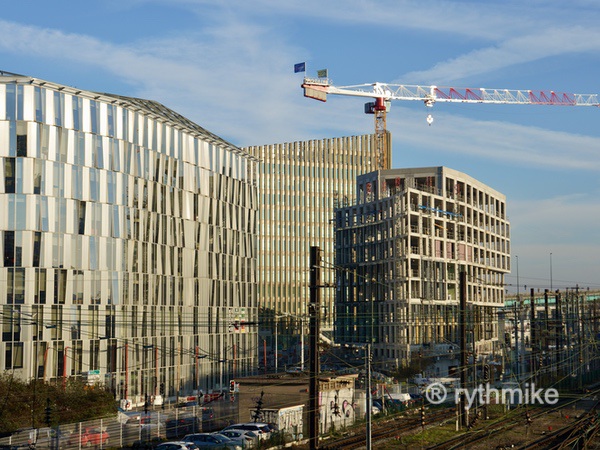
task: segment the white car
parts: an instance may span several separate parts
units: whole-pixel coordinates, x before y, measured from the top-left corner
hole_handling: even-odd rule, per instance
[[[220,434],[230,438],[230,439],[244,443],[245,448],[253,447],[258,443],[259,435],[255,432],[250,430],[232,429],[227,430],[223,430],[219,432],[216,432],[216,434]]]
[[[222,431],[236,430],[241,431],[251,431],[258,435],[259,439],[267,439],[270,437],[272,429],[267,423],[253,422],[249,422],[247,423],[240,423],[231,425],[223,429]]]

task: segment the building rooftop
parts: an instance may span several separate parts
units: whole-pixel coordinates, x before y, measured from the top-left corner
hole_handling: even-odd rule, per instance
[[[232,151],[243,154],[250,157],[247,153],[236,146],[202,127],[160,103],[156,101],[107,93],[102,93],[84,90],[24,75],[17,74],[0,70],[0,83],[10,83],[27,84],[54,89],[62,92],[108,103],[123,107],[135,111],[142,111],[147,115],[160,122],[167,123],[175,128],[184,129],[190,134],[198,138],[216,145],[227,148]]]

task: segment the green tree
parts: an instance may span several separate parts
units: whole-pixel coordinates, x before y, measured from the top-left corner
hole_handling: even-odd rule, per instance
[[[38,380],[31,380],[27,382],[14,378],[10,372],[0,374],[0,432],[13,432],[19,428],[32,427],[38,428],[46,425],[45,409],[47,405],[47,399],[50,399],[51,413],[51,425],[78,422],[116,414],[117,409],[115,401],[111,392],[100,386],[89,386],[77,380],[69,380],[63,388],[63,383],[51,383]]]

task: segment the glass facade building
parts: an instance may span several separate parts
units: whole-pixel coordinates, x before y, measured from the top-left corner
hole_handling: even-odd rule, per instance
[[[357,175],[373,171],[381,161],[376,149],[374,134],[249,147],[244,149],[260,160],[259,167],[260,176],[259,251],[259,304],[267,325],[263,331],[266,338],[276,332],[298,334],[298,327],[302,321],[308,327],[309,277],[309,255],[311,246],[320,246],[324,266],[321,278],[323,283],[333,285],[335,278],[333,267],[335,255],[333,220],[335,208],[353,202]],[[321,293],[321,329],[326,333],[333,329],[334,309],[334,289],[323,289]],[[385,152],[384,167],[390,168],[389,150]],[[285,346],[287,341],[280,338],[278,345]],[[273,339],[268,346],[276,345]],[[276,326],[274,321],[282,322]]]
[[[258,208],[257,161],[253,157],[157,102],[85,91],[21,75],[2,73],[0,77],[0,209],[5,212],[0,217],[0,316],[2,320],[0,367],[26,380],[34,377],[65,382],[71,377],[99,376],[118,397],[140,403],[146,396],[187,394],[198,388],[205,390],[227,384],[230,378],[247,374],[257,365],[257,330],[242,323],[257,319],[257,214]]]
[[[498,311],[504,304],[504,277],[510,270],[510,224],[507,217],[505,196],[466,174],[444,167],[380,170],[357,178],[356,203],[336,210],[336,263],[339,269],[336,305],[335,342],[342,344],[372,343],[374,356],[389,368],[405,363],[411,358],[411,351],[423,354],[442,343],[457,348],[458,342],[459,273],[467,272],[468,332],[469,347],[480,355],[492,352],[498,344]]]

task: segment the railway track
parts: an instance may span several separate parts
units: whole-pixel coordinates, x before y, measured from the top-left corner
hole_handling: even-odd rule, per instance
[[[587,444],[596,437],[600,429],[597,412],[592,410],[572,424],[566,426],[552,433],[546,435],[530,444],[520,447],[520,450],[531,450],[535,449],[554,450],[576,448],[587,448]]]
[[[575,399],[551,409],[538,407],[525,410],[521,409],[514,413],[488,424],[484,427],[476,428],[452,438],[442,443],[428,447],[428,450],[452,450],[470,448],[505,432],[553,412],[569,407],[579,400]],[[598,428],[596,409],[600,402],[595,402],[595,404],[587,414],[575,422],[548,434],[534,442],[520,448],[525,449],[570,448],[568,447],[556,447],[548,446],[553,442],[576,442],[584,436],[596,436]],[[503,449],[500,445],[497,450]]]
[[[426,447],[430,450],[448,450],[465,449],[475,447],[503,450],[500,438],[506,432],[520,433],[518,427],[522,427],[530,421],[535,424],[537,420],[543,421],[545,416],[563,410],[569,414],[575,404],[583,399],[579,396],[577,398],[563,402],[553,408],[538,406],[520,407],[493,421],[478,420],[472,428],[459,434],[444,442]],[[552,432],[547,432],[544,436],[521,447],[523,449],[565,449],[600,438],[600,417],[596,412],[600,402],[594,401],[589,412],[573,422]],[[388,440],[419,431],[422,427],[418,410],[414,410],[412,414],[374,423],[371,432],[371,440],[374,448]],[[331,441],[321,441],[320,450],[351,450],[366,447],[365,427],[361,427],[349,435]],[[427,410],[426,428],[437,426],[455,419],[456,410],[452,407],[447,409]],[[587,393],[592,396],[600,394],[599,389]]]
[[[421,427],[420,417],[416,414],[415,415],[398,417],[390,421],[379,422],[372,428],[371,435],[371,439],[373,444],[379,441],[395,438],[400,435],[417,429]],[[366,434],[363,429],[362,432],[326,443],[321,443],[320,449],[325,450],[350,450],[360,448],[366,446]],[[429,411],[427,415],[427,422],[430,424],[437,424],[455,417],[455,411],[453,407],[452,409]]]

